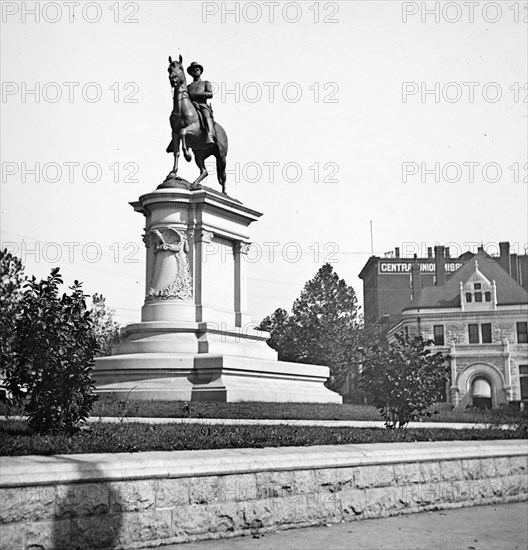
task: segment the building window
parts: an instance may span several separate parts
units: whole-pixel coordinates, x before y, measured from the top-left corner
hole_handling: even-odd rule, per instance
[[[486,293],[485,291],[485,301],[487,302],[491,302],[491,292],[487,291]]]
[[[481,290],[481,283],[475,283],[474,285],[474,289],[477,290]]]
[[[478,324],[470,324],[468,325],[469,337],[469,343],[472,344],[479,343],[479,335]]]
[[[519,368],[520,380],[521,400],[528,400],[528,365],[520,365]]]
[[[482,293],[480,292],[475,292],[475,302],[482,302]]]
[[[481,329],[482,343],[492,343],[492,335],[491,324],[486,323],[481,325]]]
[[[528,323],[526,322],[517,322],[517,339],[518,343],[528,343]]]
[[[444,326],[442,325],[434,325],[433,327],[434,337],[434,341],[435,345],[440,346],[444,346]]]
[[[466,292],[466,300],[468,303],[472,302],[472,295],[469,291],[467,294]]]

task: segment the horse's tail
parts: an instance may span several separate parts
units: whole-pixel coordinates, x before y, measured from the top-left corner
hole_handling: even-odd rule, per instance
[[[215,133],[217,145],[219,152],[223,157],[227,156],[228,148],[228,140],[227,135],[225,131],[221,125],[215,122]]]

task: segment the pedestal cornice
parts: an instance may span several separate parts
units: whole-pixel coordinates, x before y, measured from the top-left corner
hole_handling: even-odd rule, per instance
[[[149,214],[153,210],[159,208],[173,208],[176,204],[182,208],[191,208],[200,205],[204,205],[204,209],[212,211],[222,211],[223,214],[238,219],[243,218],[248,225],[262,216],[262,213],[247,207],[237,200],[205,187],[204,188],[192,191],[181,189],[158,189],[152,192],[140,196],[139,200],[129,203],[136,211],[145,215]]]

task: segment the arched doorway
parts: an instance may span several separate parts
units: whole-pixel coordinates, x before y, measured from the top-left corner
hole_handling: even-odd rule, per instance
[[[492,389],[490,381],[485,377],[481,376],[477,376],[473,381],[471,386],[472,402],[474,407],[480,409],[492,409]]]

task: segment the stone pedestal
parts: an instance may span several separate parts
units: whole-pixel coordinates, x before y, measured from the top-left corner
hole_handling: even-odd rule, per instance
[[[144,240],[147,254],[145,299],[140,323],[129,324],[122,329],[124,341],[115,348],[112,356],[97,359],[94,375],[98,394],[113,393],[122,398],[142,400],[177,400],[343,402],[340,396],[323,386],[329,375],[328,367],[282,362],[277,361],[277,353],[265,343],[270,334],[256,330],[247,313],[246,262],[243,256],[250,246],[248,227],[262,215],[244,206],[240,202],[207,188],[189,190],[183,186],[162,188],[144,195],[131,205],[146,218]]]

